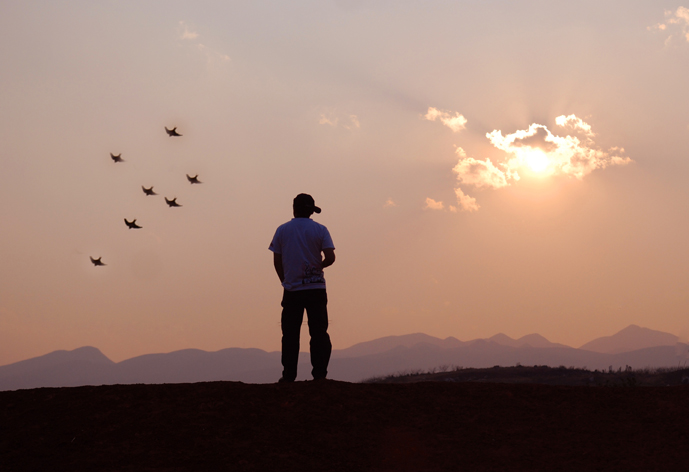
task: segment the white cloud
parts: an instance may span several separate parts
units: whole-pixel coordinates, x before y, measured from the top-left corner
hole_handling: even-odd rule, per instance
[[[453,170],[457,175],[458,184],[473,186],[477,188],[487,188],[498,189],[509,185],[514,181],[520,180],[520,173],[527,172],[542,175],[563,175],[581,179],[595,170],[615,165],[624,165],[633,161],[624,155],[624,148],[614,147],[604,151],[596,147],[593,140],[594,134],[590,125],[574,115],[556,117],[557,126],[570,129],[584,137],[583,142],[579,137],[570,135],[562,136],[555,135],[544,125],[533,123],[525,130],[519,130],[504,136],[499,129],[485,134],[493,146],[505,153],[505,160],[495,164],[488,158],[482,160],[467,156],[466,152],[460,147],[456,149],[459,159]],[[466,211],[479,210],[475,198],[469,197],[458,186],[455,190],[460,207]]]
[[[649,30],[658,30],[668,34],[665,43],[666,46],[670,44],[674,39],[675,37],[679,37],[689,42],[689,8],[679,6],[676,11],[668,10],[665,11],[666,21],[647,28]]]
[[[180,35],[180,39],[190,40],[195,39],[199,36],[198,33],[191,31],[188,25],[184,21],[180,21],[179,23],[181,32]]]
[[[338,118],[330,116],[326,116],[323,112],[320,116],[319,120],[319,124],[323,124],[333,126],[337,126],[338,120]]]
[[[479,206],[476,202],[476,199],[465,194],[460,187],[455,188],[455,192],[457,199],[459,205],[463,211],[468,211],[470,212],[479,210]]]
[[[388,208],[395,207],[398,205],[391,199],[393,198],[388,198],[384,205],[383,204],[383,208]]]
[[[427,200],[425,201],[426,205],[423,209],[441,210],[445,207],[442,201],[436,201],[430,197],[425,199]]]
[[[587,136],[592,137],[596,135],[592,131],[591,126],[589,125],[579,118],[572,114],[567,116],[563,115],[559,116],[555,119],[556,124],[561,127],[569,127],[582,132]]]
[[[683,20],[685,24],[689,25],[689,8],[684,7],[680,6],[677,10],[675,14],[675,15],[678,20],[678,22],[682,20]]]
[[[458,132],[464,129],[467,122],[466,118],[457,111],[454,116],[449,112],[440,110],[433,107],[429,107],[428,111],[424,118],[430,121],[440,120],[442,124],[450,128],[454,132]]]
[[[522,130],[503,136],[500,130],[496,130],[486,135],[493,145],[507,154],[507,160],[502,164],[507,178],[518,179],[518,171],[522,169],[533,168],[535,158],[545,159],[546,166],[540,170],[547,174],[562,174],[582,178],[596,169],[603,169],[611,165],[619,165],[631,162],[630,158],[621,156],[621,149],[613,148],[607,152],[596,148],[591,138],[594,134],[591,130],[589,125],[573,115],[565,118],[557,117],[563,126],[575,123],[576,130],[584,130],[587,139],[585,144],[575,136],[567,135],[563,137],[554,135],[546,126],[534,123],[526,130]]]
[[[457,176],[458,181],[464,184],[480,187],[500,188],[508,185],[506,174],[495,166],[488,157],[484,160],[478,160],[471,157],[460,158],[457,164],[453,169]]]
[[[345,115],[339,115],[335,110],[332,110],[321,113],[318,121],[319,124],[328,125],[335,127],[339,125],[343,128],[349,130],[359,129],[361,127],[360,122],[357,116],[353,114]]]

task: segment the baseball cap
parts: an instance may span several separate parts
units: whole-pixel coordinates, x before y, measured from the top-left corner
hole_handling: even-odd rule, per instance
[[[321,213],[321,209],[315,205],[314,199],[310,195],[302,193],[296,196],[293,201],[293,207],[303,209],[310,210],[316,213]]]

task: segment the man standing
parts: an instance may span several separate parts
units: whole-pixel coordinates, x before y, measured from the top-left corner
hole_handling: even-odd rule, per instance
[[[304,311],[306,309],[310,338],[310,349],[313,379],[325,379],[332,348],[328,333],[327,298],[323,269],[333,264],[335,260],[334,244],[326,227],[310,219],[311,214],[321,212],[310,195],[300,194],[293,199],[293,219],[278,227],[269,248],[274,253],[274,267],[284,288],[281,306],[283,307],[281,318],[282,332],[282,358],[283,372],[279,382],[293,382],[296,378],[299,353],[299,340]]]

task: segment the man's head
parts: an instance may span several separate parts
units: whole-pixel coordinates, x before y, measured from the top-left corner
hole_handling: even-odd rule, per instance
[[[320,213],[321,209],[315,205],[315,201],[310,195],[302,193],[296,196],[293,201],[293,211],[295,217],[304,217],[308,218],[314,213]]]

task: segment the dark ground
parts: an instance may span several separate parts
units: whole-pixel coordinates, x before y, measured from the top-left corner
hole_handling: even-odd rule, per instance
[[[446,381],[359,384],[331,381],[257,385],[229,382],[153,385],[128,385],[40,389],[0,392],[0,471],[20,470],[193,471],[235,470],[240,471],[481,471],[485,470],[506,471],[650,471],[689,470],[689,385],[642,386],[640,381],[609,382],[603,386],[546,385],[526,382],[525,368],[473,369],[474,381],[448,381],[450,373],[436,374]],[[676,374],[679,385],[688,372]],[[509,375],[509,369],[523,369]]]

